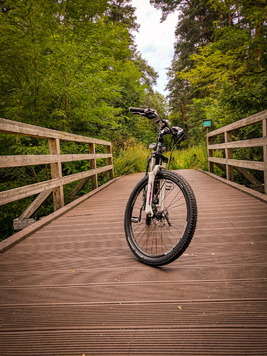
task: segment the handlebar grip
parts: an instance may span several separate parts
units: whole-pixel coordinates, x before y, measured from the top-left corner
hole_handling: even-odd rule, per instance
[[[141,108],[130,107],[129,110],[133,113],[144,113],[145,111],[145,109]]]

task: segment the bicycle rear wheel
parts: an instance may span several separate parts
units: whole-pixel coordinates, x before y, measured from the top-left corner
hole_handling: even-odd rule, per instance
[[[154,266],[161,266],[170,263],[178,258],[186,249],[189,245],[193,236],[196,227],[197,219],[197,206],[194,194],[190,186],[183,177],[175,173],[168,171],[160,171],[156,176],[154,184],[152,203],[153,217],[146,216],[145,208],[146,202],[146,196],[148,181],[148,176],[144,177],[133,190],[126,206],[124,223],[126,238],[130,248],[136,257],[141,261],[146,264]],[[163,195],[164,199],[164,205],[160,204],[160,200]]]

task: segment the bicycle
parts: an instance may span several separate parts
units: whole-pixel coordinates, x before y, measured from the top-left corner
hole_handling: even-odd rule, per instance
[[[171,127],[169,121],[161,119],[155,110],[148,108],[149,109],[135,108],[132,107],[128,109],[134,114],[138,114],[149,119],[155,119],[155,123],[159,124],[157,143],[153,143],[148,147],[153,150],[147,162],[145,177],[136,185],[131,194],[125,209],[124,224],[126,238],[129,246],[134,255],[142,262],[151,266],[162,266],[172,262],[182,255],[190,243],[194,234],[197,222],[197,205],[194,193],[188,182],[180,175],[167,169],[169,159],[163,155],[163,140],[164,136],[171,134],[175,142],[174,147],[179,144],[185,137],[185,130],[178,127]]]

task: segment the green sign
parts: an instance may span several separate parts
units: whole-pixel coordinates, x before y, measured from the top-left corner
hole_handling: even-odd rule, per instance
[[[210,120],[203,120],[203,127],[210,127],[212,123],[212,121]]]

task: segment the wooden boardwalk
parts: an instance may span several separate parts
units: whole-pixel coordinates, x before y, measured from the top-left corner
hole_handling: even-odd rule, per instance
[[[35,355],[75,356],[104,355],[243,355],[267,355],[267,290],[266,285],[267,259],[267,204],[234,189],[199,171],[187,170],[180,172],[190,183],[196,195],[199,212],[198,226],[190,246],[182,257],[171,264],[161,268],[153,268],[140,263],[131,253],[125,240],[123,225],[124,208],[131,190],[142,175],[138,174],[121,178],[83,203],[4,253],[0,258],[0,282],[1,288],[0,311],[0,356]]]

